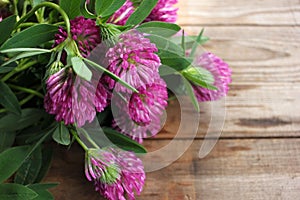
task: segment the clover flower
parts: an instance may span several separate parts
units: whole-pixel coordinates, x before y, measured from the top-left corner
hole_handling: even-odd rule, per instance
[[[114,121],[113,126],[121,131],[120,132],[131,137],[133,139],[141,143],[143,142],[143,138],[156,135],[161,128],[161,118],[164,112],[167,105],[168,94],[166,84],[162,79],[156,79],[154,83],[146,84],[146,86],[139,87],[138,90],[139,93],[135,93],[128,97],[128,103],[121,99],[117,97],[113,102],[112,106],[116,106],[115,111],[120,111],[114,115]]]
[[[160,58],[154,53],[158,51],[155,44],[151,43],[149,39],[144,37],[142,34],[135,30],[130,31],[120,35],[118,43],[116,45],[109,49],[106,55],[109,61],[108,68],[110,71],[132,86],[135,87],[145,86],[145,84],[154,82],[157,77],[159,77],[158,70],[160,63]],[[116,81],[107,76],[106,80],[110,89],[113,89]],[[115,88],[119,91],[127,91],[127,88],[123,87]]]
[[[178,0],[159,0],[157,4],[153,9],[149,15],[144,21],[144,22],[155,21],[160,21],[164,22],[175,23],[177,19],[177,12],[178,8],[175,8],[174,5],[178,3]],[[134,3],[140,4],[140,1],[127,0],[122,7],[109,18],[108,23],[111,23],[119,25],[125,25],[128,19],[135,10],[135,7]]]
[[[145,19],[145,22],[154,21],[160,21],[164,22],[175,23],[177,19],[177,12],[178,8],[176,8],[175,9],[174,4],[178,3],[178,0],[159,0],[157,4],[151,12],[149,16]]]
[[[88,57],[93,49],[101,42],[100,31],[99,27],[96,24],[94,20],[90,19],[86,19],[82,16],[81,16],[71,20],[70,21],[72,38],[77,44],[80,52],[83,57]],[[56,46],[64,41],[68,36],[67,32],[66,31],[63,27],[60,27],[57,34],[55,36],[55,42],[54,46]]]
[[[231,70],[228,65],[228,64],[223,61],[222,59],[211,53],[204,53],[196,59],[196,64],[206,69],[211,72],[215,80],[213,84],[217,89],[218,90],[211,90],[198,86],[193,86],[195,94],[199,102],[208,101],[213,101],[218,100],[223,97],[226,96],[229,90],[229,86],[228,86],[231,82]]]
[[[135,156],[135,154],[131,152],[123,151],[119,149],[111,148],[106,148],[104,149],[95,149],[89,150],[86,156],[85,168],[85,172],[86,176],[89,181],[93,181],[95,186],[95,190],[109,200],[126,200],[126,196],[131,200],[135,200],[135,192],[138,196],[142,192],[143,186],[146,178],[143,165],[141,160]]]
[[[73,124],[76,123],[78,127],[81,127],[87,123],[91,123],[94,119],[96,115],[96,110],[100,112],[107,106],[107,90],[102,86],[96,82],[89,82],[80,78],[74,74],[72,68],[64,68],[54,74],[49,76],[48,80],[46,82],[46,86],[47,92],[44,99],[44,106],[46,111],[50,114],[56,115],[55,116],[56,121],[64,121],[65,125]]]

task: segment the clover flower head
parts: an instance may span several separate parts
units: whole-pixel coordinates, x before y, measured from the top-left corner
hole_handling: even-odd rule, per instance
[[[95,190],[109,200],[126,200],[126,196],[131,200],[135,200],[135,192],[138,196],[142,192],[143,186],[146,178],[143,165],[141,160],[133,153],[110,147],[103,149],[96,149],[91,151],[87,153],[85,166],[86,176],[89,181],[93,181],[95,186]]]
[[[86,19],[82,16],[81,16],[71,20],[70,19],[71,31],[72,39],[75,41],[78,46],[80,52],[83,57],[89,57],[89,56],[91,52],[101,41],[100,30],[98,26],[96,24],[94,20],[90,19]],[[55,36],[55,42],[54,46],[56,46],[62,43],[68,36],[67,32],[66,31],[63,27],[60,27],[57,34]]]
[[[119,41],[113,47],[109,49],[106,55],[108,59],[108,69],[113,73],[129,84],[134,87],[138,87],[144,85],[148,83],[152,83],[159,76],[158,71],[160,64],[160,58],[154,53],[158,51],[155,44],[151,43],[149,39],[144,37],[144,35],[135,30],[131,30],[131,31],[124,33],[119,36]],[[107,76],[106,80],[110,89],[113,89],[115,85],[116,81]],[[129,91],[124,86],[119,88],[115,88],[119,91]]]
[[[215,80],[213,84],[217,89],[218,90],[211,90],[198,86],[193,86],[195,94],[199,102],[208,101],[214,101],[218,100],[227,95],[227,94],[229,90],[229,86],[228,86],[231,82],[231,70],[228,65],[228,64],[223,61],[222,59],[211,53],[204,53],[196,59],[196,64],[208,70],[213,75],[214,79]]]

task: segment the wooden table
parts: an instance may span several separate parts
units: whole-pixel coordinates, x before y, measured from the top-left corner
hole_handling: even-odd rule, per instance
[[[191,146],[180,159],[164,169],[154,172],[148,173],[146,185],[142,195],[137,199],[150,200],[196,200],[270,199],[300,199],[300,82],[300,4],[299,0],[186,0],[180,0],[179,22],[189,34],[196,34],[205,26],[205,35],[209,36],[212,40],[204,47],[221,57],[230,64],[233,71],[233,82],[226,102],[227,114],[222,135],[212,152],[203,159],[198,159],[198,152],[205,135],[207,127],[207,112],[202,112],[199,130],[196,138]],[[60,186],[52,190],[57,200],[69,200],[73,199],[88,200],[101,199],[93,190],[92,184],[85,180],[83,172],[83,153],[77,146],[68,151],[60,148],[56,149],[56,156],[46,181],[61,182]],[[177,103],[172,103],[168,110],[168,122],[166,126],[157,138],[146,141],[145,145],[151,151],[167,144],[173,139],[176,125],[179,121]],[[180,138],[175,141],[180,145],[188,138]]]

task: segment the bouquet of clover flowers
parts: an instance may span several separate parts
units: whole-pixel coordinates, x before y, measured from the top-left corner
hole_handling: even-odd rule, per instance
[[[162,125],[161,120],[170,99],[176,93],[188,96],[195,109],[199,112],[199,102],[218,100],[228,93],[228,85],[231,81],[231,71],[226,63],[212,53],[199,53],[198,48],[209,39],[203,36],[203,30],[197,37],[188,37],[176,22],[177,15],[176,0],[59,0],[0,0],[0,199],[54,199],[48,189],[56,185],[40,183],[46,174],[51,162],[51,139],[62,145],[70,146],[77,141],[86,152],[85,169],[86,178],[94,184],[96,191],[106,198],[112,200],[133,199],[142,192],[146,177],[142,161],[136,154],[147,152],[142,143],[144,138],[155,136],[160,130]],[[171,84],[173,89],[168,89]]]

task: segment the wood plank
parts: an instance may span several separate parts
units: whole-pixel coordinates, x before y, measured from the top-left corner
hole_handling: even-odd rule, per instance
[[[194,169],[198,170],[195,179],[195,183],[198,199],[231,199],[294,199],[298,199],[300,195],[300,170],[299,166],[300,162],[300,157],[297,152],[300,150],[300,139],[286,140],[247,140],[221,141],[211,155],[205,159],[194,162]]]
[[[203,24],[212,25],[300,25],[300,4],[298,0],[253,0],[249,1],[245,0],[241,0],[237,1],[231,0],[222,1],[218,0],[203,1],[195,0],[179,0],[179,18],[178,23],[184,25],[199,25]]]
[[[224,107],[218,108],[214,107],[214,104],[209,102],[200,104],[201,109],[198,133],[196,138],[203,138],[207,133],[211,134],[208,130],[209,126],[213,126],[217,123],[216,119],[224,119],[224,126],[222,130],[221,138],[262,137],[295,137],[300,136],[300,126],[299,122],[300,116],[299,112],[294,111],[299,110],[300,106],[298,102],[300,97],[299,93],[293,91],[300,91],[300,86],[272,85],[261,86],[245,85],[233,85],[231,90],[225,101]],[[167,110],[167,120],[163,129],[156,137],[162,139],[166,139],[175,137],[184,138],[189,138],[196,137],[193,135],[195,127],[191,125],[191,121],[195,120],[193,116],[186,114],[183,118],[180,112],[193,113],[193,108],[189,108],[181,107],[178,102],[171,102]],[[183,125],[183,131],[178,134],[180,125]]]
[[[207,200],[222,199],[289,199],[297,199],[300,195],[300,158],[299,154],[300,150],[300,139],[257,139],[232,140],[220,140],[213,151],[205,158],[201,160],[197,158],[198,153],[202,140],[195,140],[191,147],[185,152],[181,158],[165,168],[155,172],[147,173],[147,180],[142,196],[137,199],[149,200],[155,199],[164,200],[203,199]],[[56,148],[54,161],[49,173],[45,181],[58,181],[61,183],[57,188],[52,190],[55,196],[55,199],[68,200],[73,198],[94,200],[99,199],[98,193],[93,192],[92,184],[86,181],[83,172],[83,152],[75,146],[69,151]],[[146,142],[146,146],[150,152],[158,146],[166,146],[170,141],[166,140],[151,140]],[[185,144],[185,140],[177,140],[175,143],[175,148],[180,151]],[[172,155],[174,152],[162,152],[162,155]]]

